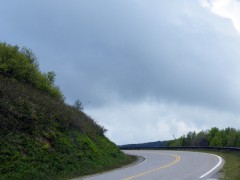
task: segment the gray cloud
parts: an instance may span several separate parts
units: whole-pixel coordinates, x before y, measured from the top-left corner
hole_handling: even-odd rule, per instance
[[[177,138],[189,132],[194,130],[198,132],[212,127],[227,128],[230,123],[232,127],[238,127],[240,118],[239,114],[223,112],[195,106],[187,106],[163,102],[157,102],[152,99],[146,99],[140,102],[130,103],[116,101],[110,106],[105,106],[98,108],[93,108],[87,109],[87,112],[97,119],[109,130],[106,135],[115,142],[119,144],[134,143],[155,141],[173,139],[173,135]]]
[[[157,102],[169,104],[176,103],[178,107],[184,106],[208,109],[200,112],[221,111],[234,113],[239,112],[240,103],[240,88],[238,80],[240,76],[240,36],[235,30],[230,20],[216,16],[206,9],[197,1],[184,0],[180,1],[176,0],[171,2],[155,0],[150,1],[140,0],[115,1],[107,0],[100,1],[88,0],[79,1],[75,0],[63,1],[52,0],[34,1],[26,0],[18,1],[10,0],[3,3],[0,8],[0,33],[1,41],[22,45],[32,48],[39,58],[40,66],[43,71],[54,70],[57,74],[57,83],[63,91],[66,96],[68,103],[73,103],[77,98],[82,101],[87,111],[95,116],[97,109],[104,110],[110,107],[117,101],[127,104],[137,104],[144,102],[146,98],[150,98]],[[193,121],[194,125],[186,129],[196,128],[200,121],[196,121],[196,116],[190,118],[187,113],[183,113],[185,118]],[[185,119],[177,113],[176,118]],[[103,119],[100,123],[106,124]],[[104,119],[98,115],[96,118]],[[158,123],[150,121],[153,125]],[[110,126],[116,131],[116,127]],[[169,109],[168,113],[173,112]]]

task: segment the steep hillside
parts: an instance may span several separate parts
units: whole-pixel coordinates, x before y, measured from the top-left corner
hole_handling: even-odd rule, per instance
[[[19,50],[18,46],[11,46],[4,43],[0,43],[0,144],[0,179],[65,179],[101,171],[128,163],[132,160],[130,157],[126,156],[111,142],[104,136],[105,129],[80,110],[64,103],[64,98],[58,87],[54,85],[54,73],[52,72],[45,74],[41,73],[39,69],[34,55],[29,50],[25,49]]]

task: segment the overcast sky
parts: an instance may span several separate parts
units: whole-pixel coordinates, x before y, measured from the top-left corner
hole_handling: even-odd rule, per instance
[[[0,0],[0,41],[31,48],[38,58],[40,68],[43,72],[52,71],[56,72],[57,76],[56,84],[60,87],[66,97],[66,102],[72,105],[77,98],[83,103],[84,111],[107,129],[106,135],[117,144],[135,143],[173,139],[173,133],[178,138],[190,131],[197,131],[204,130],[214,127],[224,128],[229,127],[240,128],[240,9],[240,0],[232,0],[130,0],[31,0]]]

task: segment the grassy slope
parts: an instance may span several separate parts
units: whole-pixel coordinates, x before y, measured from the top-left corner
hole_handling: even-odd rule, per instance
[[[47,94],[42,92],[27,84],[21,83],[13,79],[0,76],[0,125],[1,129],[0,134],[0,179],[64,179],[76,176],[80,176],[91,173],[97,172],[128,163],[131,159],[120,152],[118,148],[103,135],[104,129],[83,113],[75,108],[67,105],[63,102],[52,97]]]

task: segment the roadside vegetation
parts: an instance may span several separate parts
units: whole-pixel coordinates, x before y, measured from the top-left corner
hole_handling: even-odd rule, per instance
[[[194,132],[189,132],[185,137],[185,135],[175,140],[169,141],[167,144],[168,147],[182,147],[187,146],[187,147],[191,146],[214,147],[240,147],[240,131],[233,128],[226,128],[222,130],[217,129],[219,128],[214,127],[209,130],[205,131],[202,131],[198,133]],[[201,152],[213,153],[214,154],[221,156],[225,161],[224,167],[222,168],[220,172],[221,176],[220,179],[229,180],[239,180],[240,178],[240,151],[220,150],[201,150]],[[196,151],[195,148],[194,151]]]
[[[21,49],[16,46],[12,46],[5,43],[0,43],[0,145],[0,179],[66,179],[98,172],[109,169],[118,167],[136,160],[122,153],[115,144],[108,140],[104,135],[106,129],[84,113],[80,102],[72,106],[65,104],[63,95],[59,88],[54,84],[55,76],[54,72],[43,73],[39,70],[38,63],[35,56],[30,50],[25,48]]]

